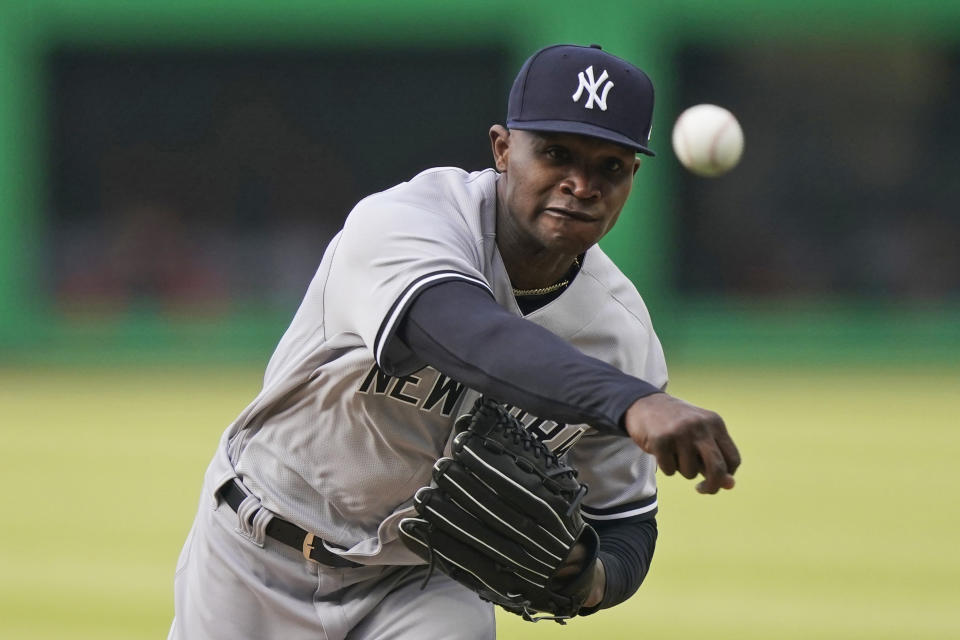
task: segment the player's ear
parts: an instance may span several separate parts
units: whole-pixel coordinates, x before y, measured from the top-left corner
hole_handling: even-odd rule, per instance
[[[642,160],[640,157],[636,157],[635,160],[633,168],[633,175],[635,176],[641,164]]]
[[[509,151],[509,143],[510,133],[508,129],[502,125],[496,124],[490,128],[489,133],[494,161],[496,170],[502,173],[507,170]]]

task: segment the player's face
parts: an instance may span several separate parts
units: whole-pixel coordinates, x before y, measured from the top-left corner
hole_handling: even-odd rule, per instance
[[[513,228],[508,231],[526,245],[559,254],[575,256],[597,243],[614,225],[630,193],[634,175],[640,164],[634,151],[627,147],[583,135],[507,130],[498,125],[491,129],[496,168],[503,174],[499,206],[506,208],[509,215],[502,219]]]

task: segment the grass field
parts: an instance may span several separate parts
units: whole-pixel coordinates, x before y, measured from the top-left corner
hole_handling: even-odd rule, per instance
[[[745,458],[734,492],[702,497],[680,476],[661,479],[660,541],[651,576],[630,603],[562,627],[544,621],[533,626],[507,614],[500,617],[500,638],[697,638],[749,640],[754,638],[917,639],[960,638],[960,566],[957,456],[960,452],[960,369],[845,367],[826,370],[756,367],[677,368],[672,371],[672,392],[724,414]],[[0,639],[165,638],[172,612],[172,576],[179,549],[194,514],[202,474],[220,433],[258,389],[260,369],[6,369],[0,369],[0,398],[4,458],[0,466],[4,511],[0,540]]]

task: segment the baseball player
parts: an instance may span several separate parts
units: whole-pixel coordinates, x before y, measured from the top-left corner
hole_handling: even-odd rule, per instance
[[[596,244],[616,222],[648,145],[653,106],[653,84],[639,68],[594,46],[555,45],[536,52],[521,68],[509,96],[506,126],[496,125],[489,130],[495,168],[471,173],[454,168],[434,168],[357,204],[329,246],[297,312],[267,366],[262,390],[225,432],[205,476],[198,512],[179,559],[175,580],[175,615],[169,638],[494,638],[494,607],[441,571],[427,578],[428,565],[399,540],[398,523],[413,514],[414,494],[430,483],[433,464],[449,449],[455,420],[482,393],[506,404],[526,429],[576,468],[589,488],[578,507],[599,536],[599,552],[592,559],[578,542],[558,573],[585,579],[589,587],[580,615],[617,605],[635,592],[649,569],[657,534],[655,470],[702,478],[697,490],[708,494],[732,488],[740,457],[719,416],[666,394],[665,358],[640,294]]]

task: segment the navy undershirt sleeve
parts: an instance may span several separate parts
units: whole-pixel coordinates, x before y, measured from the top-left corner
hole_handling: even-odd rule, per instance
[[[425,289],[408,307],[394,337],[402,341],[422,361],[473,389],[541,417],[563,423],[586,423],[598,429],[623,434],[621,419],[627,408],[637,399],[660,391],[657,387],[627,374],[604,362],[588,356],[540,326],[506,312],[482,287],[461,281],[447,281]]]
[[[593,525],[600,536],[599,557],[603,564],[606,576],[605,593],[600,604],[589,609],[581,609],[580,615],[587,615],[616,605],[624,601],[634,594],[642,583],[648,572],[654,552],[658,532],[655,518],[616,520]]]

